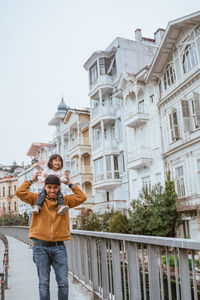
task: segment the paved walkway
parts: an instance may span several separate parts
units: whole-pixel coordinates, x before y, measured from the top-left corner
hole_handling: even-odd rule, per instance
[[[36,268],[33,262],[32,257],[32,249],[29,248],[29,246],[11,237],[7,237],[9,245],[9,267],[8,274],[9,272],[8,283],[8,290],[5,290],[5,300],[39,300],[38,289],[38,281]],[[70,276],[69,279],[69,300],[89,300],[93,299],[92,294],[84,287],[79,283],[72,283]],[[52,269],[51,276],[51,300],[57,300],[57,285],[54,276],[54,272]]]

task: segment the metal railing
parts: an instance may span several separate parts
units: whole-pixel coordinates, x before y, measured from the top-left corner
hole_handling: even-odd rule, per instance
[[[0,273],[0,282],[1,296],[1,300],[3,300],[5,299],[5,295],[4,290],[8,288],[8,265],[9,261],[8,250],[8,241],[6,237],[2,234],[0,232],[0,239],[1,239],[3,243],[5,248],[4,252],[3,265],[4,272],[2,273]]]
[[[199,299],[200,291],[200,273],[199,264],[200,242],[193,240],[144,236],[120,234],[72,230],[71,235],[71,241],[66,243],[68,251],[69,263],[69,270],[73,276],[87,286],[99,299],[130,300],[140,299],[161,300],[195,300]],[[28,242],[28,227],[0,227],[0,232]]]

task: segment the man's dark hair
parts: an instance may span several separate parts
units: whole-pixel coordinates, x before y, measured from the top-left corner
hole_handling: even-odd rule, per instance
[[[45,180],[45,185],[50,184],[60,185],[60,180],[57,176],[53,175],[48,175]]]
[[[58,154],[54,154],[52,155],[51,155],[47,164],[48,168],[51,169],[52,169],[53,164],[52,166],[53,159],[54,160],[56,159],[59,158],[61,162],[61,166],[60,169],[64,168],[63,167],[63,161],[62,157]]]

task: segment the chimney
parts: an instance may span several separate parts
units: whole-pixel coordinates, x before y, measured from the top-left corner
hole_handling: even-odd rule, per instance
[[[142,41],[142,30],[138,28],[135,30],[135,40],[138,41]]]
[[[164,29],[160,28],[158,28],[156,32],[154,34],[155,43],[158,47],[159,46],[164,35],[165,31]]]

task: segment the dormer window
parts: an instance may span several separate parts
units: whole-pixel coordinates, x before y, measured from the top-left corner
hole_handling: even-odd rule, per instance
[[[174,84],[176,80],[175,71],[172,65],[171,64],[167,66],[164,72],[164,85],[165,89],[166,89]]]
[[[97,60],[91,67],[89,70],[90,84],[91,84],[96,81],[96,80],[98,77],[97,62]]]
[[[182,65],[183,63],[183,69],[184,73],[186,73],[194,67],[197,63],[196,49],[195,48],[193,45],[187,45],[184,51],[183,56]]]

